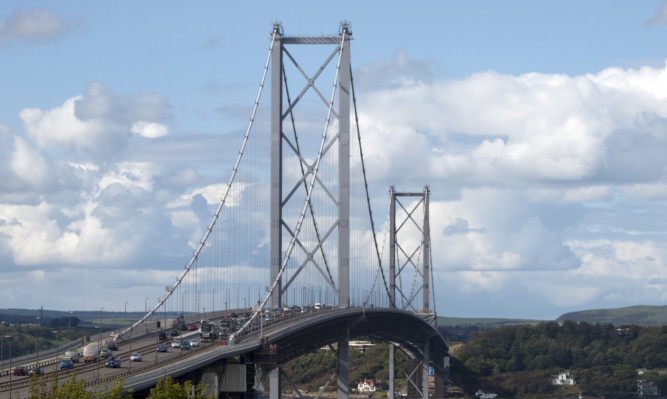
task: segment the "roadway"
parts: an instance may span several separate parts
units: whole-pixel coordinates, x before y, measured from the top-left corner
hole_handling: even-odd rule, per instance
[[[119,348],[113,355],[121,357],[121,367],[114,369],[104,367],[104,363],[79,363],[71,370],[56,370],[57,366],[55,359],[43,368],[46,374],[57,372],[58,380],[76,376],[77,380],[83,379],[89,388],[101,384],[112,384],[122,377],[124,387],[140,390],[154,385],[161,378],[167,375],[174,377],[188,373],[227,358],[259,351],[261,347],[260,333],[265,345],[275,345],[278,349],[277,362],[281,364],[308,352],[342,339],[363,336],[398,344],[414,357],[420,357],[425,342],[429,341],[430,358],[439,361],[447,352],[446,345],[437,331],[419,316],[412,313],[391,309],[369,308],[351,308],[347,309],[331,309],[285,317],[275,318],[269,323],[253,324],[249,332],[239,337],[237,343],[223,346],[219,340],[210,342],[202,341],[200,346],[185,350],[168,347],[168,353],[156,352],[157,332],[135,338],[130,342],[120,343]],[[20,393],[21,397],[27,397],[28,377],[12,376],[12,390]],[[9,388],[9,377],[1,377],[0,382],[0,393],[6,394]],[[130,352],[141,352],[143,361],[129,363]],[[183,339],[199,335],[197,331],[183,332]]]

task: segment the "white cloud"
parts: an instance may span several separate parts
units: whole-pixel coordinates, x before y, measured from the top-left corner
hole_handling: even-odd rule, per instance
[[[148,138],[155,138],[164,136],[168,134],[168,129],[164,125],[156,123],[141,121],[134,123],[131,128],[131,132]]]
[[[15,136],[14,141],[14,152],[11,157],[11,169],[17,176],[30,185],[35,188],[43,188],[44,185],[48,184],[50,175],[49,170],[49,166],[46,160],[37,150],[33,148],[22,138]]]
[[[20,265],[59,264],[72,264],[94,266],[102,261],[106,262],[122,259],[127,253],[126,244],[114,239],[115,231],[102,227],[100,221],[89,212],[85,213],[62,229],[53,217],[58,211],[55,207],[45,203],[41,203],[35,206],[23,205],[0,205],[0,220],[11,221],[0,226],[0,231],[8,237],[6,244],[11,249],[15,263]]]
[[[53,40],[67,32],[70,29],[64,19],[48,9],[44,8],[31,9],[27,10],[22,8],[15,10],[9,18],[5,21],[0,20],[0,45],[20,40],[35,41]]]
[[[42,149],[68,149],[73,148],[83,152],[99,153],[118,146],[118,144],[110,146],[105,144],[113,144],[117,138],[126,136],[125,132],[117,126],[105,126],[103,122],[98,120],[84,121],[77,118],[74,113],[75,103],[82,97],[78,96],[66,100],[62,106],[45,111],[27,108],[21,111],[19,115],[24,124],[24,128],[28,137],[32,140]]]
[[[144,127],[151,122],[162,120],[167,116],[168,102],[161,94],[149,93],[118,95],[114,93],[100,82],[91,82],[87,84],[85,95],[77,99],[76,106],[76,116],[82,120],[105,120],[118,124],[126,125],[136,123]]]
[[[153,191],[153,176],[154,172],[151,164],[147,163],[131,162],[126,162],[118,164],[110,171],[100,178],[98,184],[99,190],[96,195],[111,185],[117,184],[126,189],[131,188],[139,188],[148,191]]]

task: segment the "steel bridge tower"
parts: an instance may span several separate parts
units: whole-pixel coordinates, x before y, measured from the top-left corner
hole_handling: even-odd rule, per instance
[[[281,24],[275,24],[273,32],[273,46],[271,50],[271,95],[270,128],[271,132],[270,247],[270,281],[273,288],[270,294],[271,308],[282,308],[282,299],[294,279],[308,263],[317,268],[322,275],[326,274],[313,258],[322,250],[323,242],[337,231],[337,281],[330,279],[328,283],[337,295],[338,307],[347,309],[350,305],[349,290],[350,242],[349,238],[350,220],[350,115],[351,92],[350,42],[351,34],[348,23],[343,23],[338,36],[299,37],[283,36]],[[301,151],[296,133],[291,141],[285,133],[286,124],[296,130],[292,113],[308,90],[315,91],[328,109],[325,131],[332,126],[337,127],[326,145],[321,145],[315,161],[308,161],[308,156]],[[306,188],[306,204],[313,219],[318,243],[312,248],[300,247],[307,252],[307,259],[289,281],[283,281],[281,271],[285,266],[287,254],[283,252],[283,234],[288,233],[289,240],[297,241],[298,227],[290,228],[284,212],[288,202],[295,192]],[[313,76],[308,76],[287,47],[293,45],[331,45],[336,46]],[[320,231],[310,200],[315,183],[324,190],[338,213],[331,224]],[[341,399],[349,397],[349,343],[346,338],[338,342],[339,365],[338,378],[338,394]],[[317,175],[321,159],[333,148],[338,151],[330,156],[337,158],[337,190],[330,190]],[[290,61],[307,80],[306,87],[292,100],[286,87],[285,61]],[[330,62],[337,58],[333,93],[328,101],[315,86],[315,81]],[[284,162],[286,148],[292,151],[291,155],[297,157],[302,176],[290,187],[286,187],[285,177],[286,169]],[[280,369],[276,367],[270,371],[270,393],[272,399],[279,399],[281,390]],[[311,186],[306,182],[311,178]]]
[[[420,314],[425,319],[435,328],[437,323],[435,313],[430,308],[431,257],[429,209],[429,189],[427,185],[422,192],[397,192],[392,185],[390,191],[389,240],[390,244],[389,259],[389,295],[392,306]],[[427,399],[429,391],[428,385],[429,369],[428,348],[424,348],[424,358],[420,361],[410,361],[408,365],[411,371],[407,379],[409,397],[421,397]],[[389,345],[389,394],[391,398],[395,392],[395,345]],[[402,231],[410,228],[421,233],[421,241],[413,247],[409,247],[409,240],[403,242],[398,238],[406,235],[398,235]],[[403,274],[412,276],[413,283],[419,281],[418,289],[408,291],[396,283]],[[401,203],[401,197],[418,200],[409,205]],[[417,213],[423,215],[422,221],[416,218]],[[397,265],[397,259],[399,255],[403,262]],[[419,302],[419,295],[421,291],[421,306]],[[397,220],[397,205],[399,216]],[[421,257],[421,266],[418,262]],[[412,233],[407,236],[412,237]]]
[[[315,179],[314,175],[320,162],[309,163],[300,151],[297,143],[289,141],[284,131],[284,125],[289,122],[293,110],[307,90],[315,90],[324,101],[325,99],[314,86],[315,80],[335,55],[339,54],[338,61],[335,100],[337,100],[337,110],[333,110],[334,95],[329,102],[329,116],[333,115],[336,120],[338,129],[331,142],[327,143],[327,148],[332,148],[332,142],[337,142],[338,184],[337,196],[334,200],[337,208],[337,218],[334,222],[332,228],[337,228],[338,252],[338,285],[335,289],[338,295],[338,307],[343,308],[349,307],[349,232],[350,206],[349,202],[350,174],[350,99],[351,95],[350,42],[351,34],[347,23],[342,23],[340,36],[302,37],[285,37],[279,24],[274,25],[274,43],[271,56],[271,215],[270,250],[271,282],[278,280],[276,287],[271,294],[271,307],[278,308],[282,307],[281,298],[290,286],[282,281],[279,275],[284,261],[283,246],[283,234],[288,224],[283,215],[287,200],[301,185],[305,185],[308,177]],[[286,80],[284,61],[286,56],[298,67],[302,74],[307,75],[298,65],[292,54],[287,51],[286,45],[337,45],[333,53],[324,62],[314,76],[308,76],[307,85],[295,99],[286,104],[284,99],[289,99],[283,84]],[[287,190],[287,196],[283,191],[285,169],[283,152],[285,145],[289,146],[299,158],[303,176],[295,185]],[[324,238],[318,230],[318,245],[309,255],[311,259],[319,249]],[[324,155],[321,148],[318,160]]]

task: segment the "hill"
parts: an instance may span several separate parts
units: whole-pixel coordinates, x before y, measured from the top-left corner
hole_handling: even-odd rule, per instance
[[[535,325],[549,320],[518,319],[502,318],[470,318],[448,317],[438,317],[437,326],[440,327],[449,327],[472,326],[478,327],[480,329],[487,329],[504,326],[513,325],[520,325],[524,324]]]
[[[595,323],[619,325],[642,325],[646,326],[667,325],[667,306],[651,306],[639,305],[637,306],[625,307],[621,308],[589,310],[566,313],[556,319],[557,322],[562,322],[566,320],[581,321],[585,321],[591,323]]]

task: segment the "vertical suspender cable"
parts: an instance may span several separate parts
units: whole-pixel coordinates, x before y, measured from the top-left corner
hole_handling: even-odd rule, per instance
[[[268,69],[271,59],[271,53],[274,45],[277,32],[279,26],[275,26],[273,31],[271,44],[265,65],[257,97],[255,102],[250,120],[236,161],[225,192],[214,215],[214,217],[198,247],[195,253],[186,267],[172,287],[166,292],[160,300],[150,311],[131,326],[117,334],[121,336],[132,329],[140,325],[158,309],[164,304],[169,297],[180,284],[198,257],[206,242],[218,218],[230,191],[238,170],[239,165],[245,150],[261,96],[266,78]],[[197,291],[193,294],[197,295]]]

